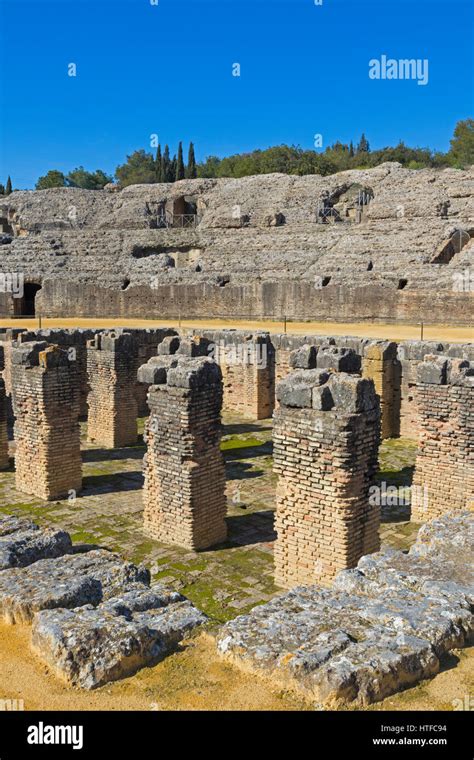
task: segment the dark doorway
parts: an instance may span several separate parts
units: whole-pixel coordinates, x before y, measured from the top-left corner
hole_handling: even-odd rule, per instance
[[[37,283],[24,283],[24,293],[22,298],[15,299],[15,316],[35,316],[36,311],[35,304],[35,299],[38,292],[42,286]]]

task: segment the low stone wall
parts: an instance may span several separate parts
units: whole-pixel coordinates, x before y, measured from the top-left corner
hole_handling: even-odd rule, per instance
[[[286,314],[287,319],[340,322],[393,322],[413,324],[420,322],[469,326],[472,322],[472,292],[455,292],[449,289],[424,291],[412,289],[398,290],[396,277],[392,284],[393,290],[383,284],[372,282],[362,286],[334,285],[321,289],[315,289],[313,281],[291,280],[255,281],[251,276],[246,284],[229,282],[225,285],[203,281],[164,284],[128,286],[126,290],[98,286],[97,282],[91,284],[47,277],[43,279],[41,294],[41,311],[51,317],[74,316],[81,317],[148,318],[151,313],[158,319],[177,319],[182,315],[191,319],[244,317],[250,319],[270,318],[281,321]]]
[[[369,489],[377,470],[380,433],[380,409],[373,382],[353,375],[311,369],[296,371],[279,384],[277,392],[280,406],[275,415],[274,438],[274,470],[278,476],[276,507],[275,580],[278,585],[288,588],[304,583],[329,583],[339,570],[355,566],[362,555],[378,550],[380,545],[378,533],[381,508],[369,502]]]
[[[79,403],[79,376],[75,361],[68,358],[67,352],[58,346],[50,346],[45,342],[20,343],[12,349],[12,389],[15,424],[14,432],[16,445],[15,464],[17,489],[47,500],[60,499],[80,490],[82,483],[82,466],[80,450]]]
[[[421,432],[413,482],[412,507],[412,521],[424,522],[454,509],[474,508],[474,365],[462,360],[433,355],[427,356],[417,369],[416,404],[419,416]]]
[[[222,375],[219,367],[212,359],[179,355],[162,355],[151,360],[139,369],[138,379],[150,385],[148,399],[150,413],[145,430],[147,453],[144,459],[144,527],[146,532],[157,540],[195,550],[201,550],[224,541],[227,535],[225,519],[226,515],[225,474],[223,458],[220,449],[221,432],[220,415],[222,403]]]

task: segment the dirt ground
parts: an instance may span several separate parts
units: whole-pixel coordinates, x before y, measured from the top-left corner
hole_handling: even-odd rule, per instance
[[[42,328],[72,328],[76,327],[109,328],[116,326],[139,327],[151,328],[161,326],[210,329],[230,328],[256,330],[261,329],[277,333],[332,335],[348,335],[393,340],[422,339],[422,328],[420,324],[411,325],[362,322],[357,323],[321,322],[289,322],[262,320],[243,321],[228,319],[230,320],[207,320],[124,319],[76,318],[41,318]],[[471,342],[474,337],[474,327],[461,327],[445,325],[434,325],[424,324],[423,329],[423,339],[428,340],[443,340],[451,342]],[[39,327],[40,319],[38,317],[29,319],[0,319],[0,327],[22,327],[30,329]]]
[[[263,680],[241,671],[217,658],[212,642],[206,635],[200,635],[186,643],[182,649],[155,666],[141,671],[134,676],[105,686],[92,692],[87,692],[67,687],[29,650],[30,627],[0,625],[0,694],[3,699],[23,700],[24,710],[92,710],[115,711],[128,710],[149,711],[184,710],[245,710],[298,711],[315,709],[312,704],[286,691],[273,688]],[[372,706],[370,710],[451,710],[461,703],[467,703],[474,690],[474,648],[454,653],[443,672],[433,679]]]

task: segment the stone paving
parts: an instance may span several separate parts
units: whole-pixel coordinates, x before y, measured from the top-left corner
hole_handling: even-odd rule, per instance
[[[228,539],[222,546],[198,553],[160,543],[145,536],[142,529],[142,459],[145,449],[141,436],[145,419],[139,419],[139,439],[136,446],[111,450],[87,444],[85,424],[82,430],[83,489],[76,499],[48,502],[26,496],[15,490],[13,468],[0,474],[0,514],[11,514],[29,517],[40,525],[70,531],[73,541],[105,547],[136,563],[144,562],[151,572],[152,579],[181,592],[214,620],[221,622],[229,620],[259,604],[269,601],[279,590],[273,582],[273,544],[275,537],[273,522],[275,479],[272,469],[272,420],[247,421],[232,415],[225,415],[222,446],[226,464],[228,508]],[[386,440],[381,447],[379,480],[391,485],[408,486],[411,481],[417,445],[408,439]],[[414,541],[419,526],[409,522],[410,506],[382,507],[381,545],[407,550]],[[13,455],[13,445],[10,441],[10,454]]]

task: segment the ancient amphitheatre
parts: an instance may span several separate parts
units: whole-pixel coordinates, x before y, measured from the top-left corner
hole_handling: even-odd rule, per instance
[[[323,177],[270,175],[224,180],[185,180],[169,185],[110,187],[100,191],[64,189],[14,193],[0,203],[0,271],[24,275],[23,294],[0,294],[2,368],[0,550],[1,684],[9,682],[13,697],[39,709],[453,709],[457,695],[472,692],[472,580],[474,465],[474,346],[472,342],[473,172],[466,170],[408,170],[395,163]]]

